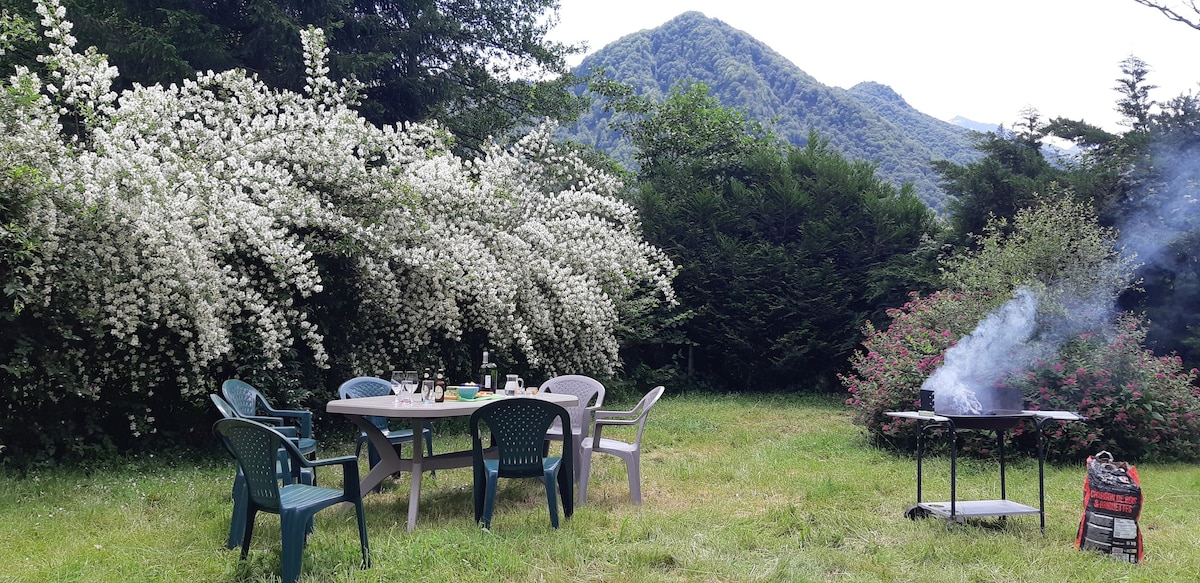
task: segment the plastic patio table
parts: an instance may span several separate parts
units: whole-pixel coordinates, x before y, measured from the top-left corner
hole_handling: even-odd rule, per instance
[[[514,397],[499,396],[465,401],[461,400],[422,404],[418,401],[410,405],[401,405],[394,395],[332,400],[327,403],[326,412],[344,415],[365,433],[380,455],[380,462],[360,481],[361,492],[370,492],[386,478],[403,471],[411,472],[411,481],[407,528],[410,532],[415,528],[418,512],[422,473],[431,470],[472,467],[472,453],[470,449],[438,454],[426,458],[423,453],[423,425],[430,420],[469,416],[480,407],[497,399],[528,398],[542,399],[567,407],[578,405],[578,398],[570,394],[542,393],[534,396]],[[400,447],[392,444],[379,428],[364,417],[377,416],[406,420],[413,430],[412,458],[402,458],[399,453]]]

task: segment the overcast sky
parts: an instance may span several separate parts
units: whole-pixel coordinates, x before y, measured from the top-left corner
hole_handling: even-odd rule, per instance
[[[1112,89],[1121,75],[1119,62],[1133,54],[1150,65],[1149,83],[1160,86],[1150,95],[1161,102],[1187,91],[1200,92],[1200,31],[1171,21],[1156,10],[1126,0],[561,0],[560,20],[550,39],[572,43],[587,42],[589,54],[630,33],[657,27],[684,12],[694,9],[757,38],[825,85],[847,88],[866,80],[888,85],[919,111],[946,120],[958,115],[980,122],[1013,125],[1026,105],[1038,109],[1044,121],[1059,116],[1086,121],[1113,130],[1123,129],[1113,108],[1120,95]]]

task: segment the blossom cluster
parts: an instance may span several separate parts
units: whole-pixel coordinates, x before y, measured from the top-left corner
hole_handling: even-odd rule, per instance
[[[302,354],[320,368],[336,353],[362,371],[384,370],[402,354],[482,331],[492,346],[516,352],[541,369],[611,371],[617,363],[618,302],[644,289],[666,303],[673,302],[670,259],[642,239],[636,211],[620,200],[621,182],[552,142],[553,126],[538,127],[510,148],[497,145],[473,161],[452,155],[449,135],[434,123],[376,127],[355,112],[356,86],[328,80],[323,36],[316,29],[303,34],[308,80],[306,94],[271,89],[243,71],[204,72],[177,85],[133,88],[116,96],[110,89],[117,72],[92,50],[76,54],[65,12],[58,0],[39,0],[38,8],[51,48],[47,80],[22,68],[9,78],[0,114],[8,131],[0,139],[0,165],[36,169],[50,193],[49,211],[36,215],[48,233],[33,273],[43,315],[73,327],[60,346],[50,346],[77,374],[67,391],[108,399],[136,399],[167,387],[194,401],[213,388],[212,370],[236,368],[250,358],[274,369]],[[354,299],[334,316],[353,334],[332,338],[316,312],[334,289],[338,297]],[[140,410],[130,419],[132,432],[154,431],[153,412]]]

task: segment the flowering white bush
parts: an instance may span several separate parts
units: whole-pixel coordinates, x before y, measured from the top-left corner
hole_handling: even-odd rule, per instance
[[[48,231],[33,273],[42,313],[61,322],[67,312],[75,331],[58,351],[79,382],[57,389],[100,399],[99,390],[147,394],[166,386],[191,401],[213,390],[212,368],[252,356],[275,368],[299,354],[324,367],[335,350],[361,371],[380,371],[403,354],[484,329],[490,345],[515,351],[543,370],[611,370],[617,364],[617,304],[638,289],[649,289],[665,302],[673,301],[670,260],[641,239],[636,212],[617,198],[620,182],[551,143],[552,127],[539,127],[511,148],[494,147],[473,161],[450,154],[447,134],[435,125],[371,126],[354,111],[355,87],[329,81],[320,30],[303,35],[310,77],[305,95],[272,89],[241,71],[203,73],[179,86],[136,87],[117,96],[110,89],[117,72],[95,51],[76,53],[65,12],[57,0],[41,0],[38,8],[50,45],[47,80],[21,68],[8,79],[1,118],[7,130],[0,139],[0,166],[34,169],[54,201],[36,216]],[[347,338],[331,338],[313,313],[333,288],[354,302],[337,307]],[[131,418],[133,432],[154,430],[149,410]]]

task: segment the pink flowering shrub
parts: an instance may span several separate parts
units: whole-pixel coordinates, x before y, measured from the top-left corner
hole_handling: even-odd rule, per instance
[[[1084,334],[1063,347],[1055,361],[1041,363],[1035,368],[1008,380],[1010,386],[1022,388],[1033,409],[1075,411],[1089,418],[1086,424],[1076,423],[1048,427],[1047,434],[1054,440],[1053,453],[1069,459],[1081,459],[1100,450],[1111,451],[1118,459],[1141,460],[1192,460],[1200,458],[1200,389],[1196,386],[1198,370],[1185,371],[1178,356],[1157,356],[1142,347],[1146,329],[1136,318],[1125,316],[1106,334]]]
[[[904,433],[884,411],[916,410],[919,400],[919,388],[932,371],[941,365],[944,354],[954,341],[972,330],[979,320],[981,311],[967,309],[970,304],[961,294],[943,291],[924,298],[915,293],[903,307],[887,311],[893,322],[886,330],[877,330],[870,321],[864,327],[866,351],[857,351],[850,361],[856,373],[840,377],[851,395],[847,402],[855,411],[855,421],[863,425],[875,437],[897,437]]]
[[[1028,404],[1032,409],[1073,411],[1089,417],[1087,423],[1046,423],[1047,455],[1052,459],[1080,459],[1104,449],[1124,460],[1192,460],[1200,457],[1200,389],[1197,385],[1198,370],[1184,371],[1179,357],[1157,357],[1141,346],[1145,332],[1140,320],[1126,315],[1104,333],[1085,333],[1065,344],[1057,355],[1001,382],[1023,390]],[[994,307],[995,299],[942,291],[925,298],[914,295],[903,307],[889,311],[893,322],[882,331],[867,323],[863,350],[851,357],[853,373],[840,377],[850,395],[846,403],[854,410],[854,418],[878,444],[903,450],[915,449],[917,423],[886,417],[885,411],[916,410],[921,383],[941,364],[946,350],[975,327],[981,316]],[[996,441],[990,432],[961,432],[960,453],[989,456]],[[1010,432],[1010,444],[1018,451],[1036,455],[1036,439],[1032,425],[1024,424]]]

